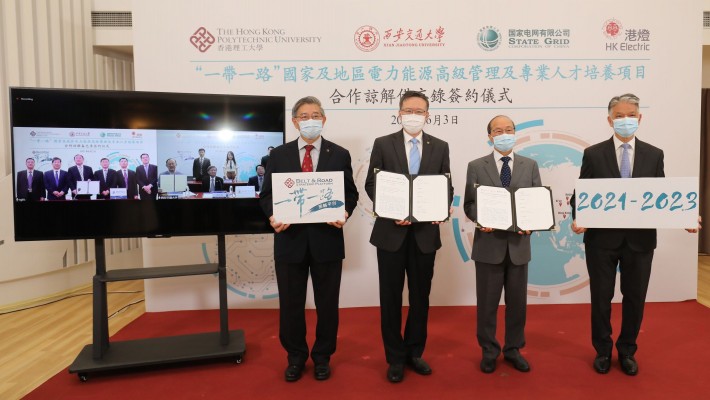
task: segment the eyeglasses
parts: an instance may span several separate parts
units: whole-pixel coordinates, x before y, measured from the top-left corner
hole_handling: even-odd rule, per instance
[[[491,132],[492,134],[497,135],[504,134],[502,133],[509,134],[513,134],[515,133],[515,129],[513,128],[509,128],[503,129],[497,128],[499,129],[493,129]]]
[[[306,121],[310,119],[316,120],[320,120],[323,119],[323,115],[319,113],[315,113],[311,114],[304,113],[297,116],[295,118],[301,121]]]
[[[427,112],[426,110],[418,109],[403,109],[399,112],[403,115],[409,115],[413,114],[421,116],[421,115],[425,115]]]

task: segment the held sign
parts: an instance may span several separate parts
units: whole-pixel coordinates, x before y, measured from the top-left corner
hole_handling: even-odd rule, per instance
[[[680,177],[675,178],[581,179],[576,180],[575,199],[576,223],[578,227],[596,228],[696,228],[699,212],[698,177]]]

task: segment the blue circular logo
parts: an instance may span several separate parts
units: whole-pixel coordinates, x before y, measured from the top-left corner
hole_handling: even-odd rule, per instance
[[[499,31],[495,27],[491,26],[485,26],[478,31],[477,41],[480,48],[486,51],[492,51],[498,48],[500,44],[501,40],[501,36]]]

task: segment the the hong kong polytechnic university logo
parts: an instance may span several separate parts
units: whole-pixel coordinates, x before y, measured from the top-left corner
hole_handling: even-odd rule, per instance
[[[215,38],[207,29],[203,27],[199,27],[190,37],[190,43],[201,52],[205,52],[216,42]]]
[[[369,52],[375,50],[378,46],[380,42],[381,37],[377,29],[372,26],[366,25],[361,27],[355,32],[354,39],[355,44],[358,49],[364,52]]]
[[[295,182],[290,178],[288,178],[285,182],[284,180],[284,185],[288,187],[288,188],[292,188],[294,186]]]

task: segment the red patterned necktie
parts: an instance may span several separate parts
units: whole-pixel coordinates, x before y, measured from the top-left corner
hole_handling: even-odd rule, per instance
[[[302,164],[302,172],[313,172],[313,164],[311,156],[311,151],[314,147],[315,146],[309,144],[305,146],[305,155]]]

